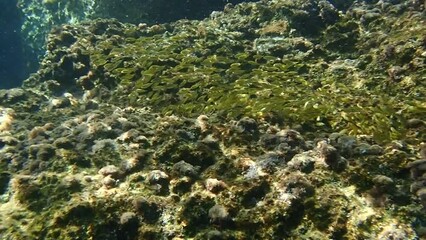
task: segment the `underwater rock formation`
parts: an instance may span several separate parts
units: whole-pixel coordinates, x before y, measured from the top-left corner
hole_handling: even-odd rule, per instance
[[[226,12],[216,12],[203,21],[190,21],[184,20],[173,23],[140,27],[111,20],[98,20],[80,25],[66,25],[51,34],[47,43],[48,53],[41,65],[41,69],[26,82],[27,87],[33,86],[58,96],[66,91],[76,95],[95,96],[122,106],[151,106],[164,113],[174,113],[194,117],[207,113],[214,112],[228,119],[244,115],[256,118],[267,118],[296,127],[298,125],[305,129],[337,130],[352,134],[369,134],[380,140],[397,139],[407,135],[423,135],[426,124],[414,124],[414,119],[421,119],[424,112],[425,84],[424,80],[426,49],[424,42],[425,22],[422,8],[405,1],[392,5],[356,3],[344,13],[340,12],[334,21],[324,21],[318,25],[318,34],[305,34],[289,11],[300,11],[286,0],[266,3],[247,3],[228,8]],[[373,9],[381,12],[383,16],[367,24],[361,19]],[[397,66],[405,70],[389,75],[389,70]],[[60,100],[53,106],[61,106],[67,103]],[[231,93],[224,97],[223,92]],[[401,8],[407,11],[396,11]]]
[[[202,21],[183,20],[166,24],[135,25],[102,19],[75,25],[63,25],[50,34],[47,46],[48,52],[38,72],[27,79],[22,88],[0,91],[0,236],[9,239],[325,239],[419,239],[425,237],[425,133],[423,100],[425,96],[425,29],[424,8],[414,1],[370,2],[357,1],[350,5],[342,1],[295,1],[275,0],[230,6]],[[308,19],[314,26],[303,26]]]
[[[62,24],[74,24],[99,18],[114,18],[122,22],[137,24],[142,23],[149,23],[149,24],[170,22],[182,19],[202,19],[206,17],[213,11],[218,11],[223,9],[226,4],[235,4],[243,2],[245,0],[217,0],[213,1],[203,0],[191,1],[165,0],[17,0],[17,6],[22,16],[22,35],[24,46],[27,46],[25,50],[28,55],[27,57],[42,59],[45,52],[46,37],[51,30]]]

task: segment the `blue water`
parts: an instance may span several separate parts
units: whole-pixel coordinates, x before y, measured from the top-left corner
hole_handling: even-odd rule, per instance
[[[20,14],[16,6],[16,0],[1,0],[0,3],[0,88],[9,88],[19,86],[24,78],[28,75],[24,58],[22,45],[20,28],[21,26]]]

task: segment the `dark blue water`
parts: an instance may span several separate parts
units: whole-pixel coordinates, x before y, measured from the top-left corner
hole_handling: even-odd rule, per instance
[[[21,17],[16,5],[16,0],[1,0],[0,3],[0,88],[9,88],[19,86],[28,73],[24,59],[23,50],[21,39]]]

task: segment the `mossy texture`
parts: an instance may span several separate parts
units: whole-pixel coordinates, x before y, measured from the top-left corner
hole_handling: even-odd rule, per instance
[[[317,21],[320,32],[306,35],[291,12],[299,11],[296,5],[282,1],[272,1],[267,3],[251,3],[238,5],[203,21],[180,21],[170,24],[140,28],[102,20],[51,36],[55,49],[47,59],[57,56],[62,40],[54,40],[69,32],[76,32],[75,48],[91,61],[77,58],[69,61],[85,65],[80,73],[74,70],[75,75],[62,77],[51,71],[59,71],[66,66],[59,65],[58,69],[46,70],[54,76],[43,74],[38,77],[41,81],[47,77],[63,84],[90,71],[90,86],[105,86],[112,90],[110,101],[126,106],[150,106],[164,113],[173,113],[189,116],[205,113],[220,114],[229,119],[246,115],[261,118],[273,115],[282,119],[289,125],[301,125],[311,128],[333,129],[352,134],[369,134],[382,141],[401,138],[410,133],[406,126],[406,120],[423,116],[426,110],[423,101],[425,97],[424,43],[425,17],[406,2],[386,7],[382,16],[371,22],[365,22],[364,18],[369,10],[362,5],[355,5],[344,14],[320,4],[321,10],[334,13],[332,20],[324,16]],[[394,8],[404,7],[407,11],[395,13]]]
[[[425,60],[426,56],[424,6],[413,1],[365,2],[299,0],[295,1],[275,0],[226,7],[224,12],[216,12],[203,21],[182,20],[167,24],[137,26],[116,21],[101,19],[77,25],[63,25],[49,36],[46,55],[38,72],[27,79],[21,89],[1,92],[0,171],[3,177],[0,204],[0,235],[10,239],[361,239],[418,239],[424,237],[425,224],[423,179],[425,151]]]

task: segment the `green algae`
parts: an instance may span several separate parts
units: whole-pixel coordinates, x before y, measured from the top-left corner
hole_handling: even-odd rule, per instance
[[[388,142],[393,139],[408,139],[410,144],[425,140],[424,127],[411,128],[406,125],[413,118],[422,119],[426,113],[424,102],[425,92],[424,48],[420,35],[425,31],[422,19],[403,14],[393,18],[363,23],[352,16],[340,17],[333,23],[316,27],[316,33],[308,36],[301,34],[307,29],[285,30],[283,21],[277,25],[278,29],[264,29],[268,25],[276,23],[289,12],[290,4],[274,3],[274,11],[251,4],[241,5],[230,11],[237,16],[224,17],[219,15],[201,22],[183,21],[165,26],[154,26],[141,29],[131,25],[118,26],[112,21],[99,20],[105,29],[96,34],[97,41],[82,46],[82,51],[90,56],[90,80],[103,95],[102,102],[123,108],[131,107],[137,109],[147,106],[162,114],[195,117],[203,114],[227,121],[249,116],[259,121],[269,120],[282,126],[298,127],[302,131],[338,131],[343,135],[361,135],[368,142]],[[305,176],[317,193],[295,200],[292,190],[281,196],[283,189],[273,189],[290,181],[286,176],[300,174],[290,169],[282,175],[272,175],[253,181],[244,179],[246,170],[238,169],[235,162],[245,158],[249,162],[261,153],[256,136],[235,134],[231,123],[213,128],[225,130],[213,134],[211,129],[204,135],[192,129],[185,139],[172,130],[183,126],[168,119],[158,125],[156,133],[138,126],[154,143],[149,151],[156,152],[137,173],[126,172],[128,179],[118,179],[124,183],[115,189],[124,195],[113,197],[96,197],[76,188],[65,195],[56,179],[31,184],[15,195],[28,208],[37,211],[51,205],[44,200],[31,203],[37,196],[53,201],[52,208],[41,213],[30,227],[32,236],[41,235],[56,238],[60,235],[65,239],[113,236],[118,227],[120,213],[132,209],[129,199],[142,196],[158,197],[161,203],[167,202],[164,195],[172,192],[170,205],[177,206],[173,213],[163,212],[161,222],[144,224],[139,228],[142,236],[164,235],[203,238],[211,230],[219,226],[209,226],[208,209],[215,204],[223,204],[229,207],[237,224],[236,229],[219,229],[237,239],[277,237],[291,239],[303,237],[315,239],[342,238],[375,238],[386,229],[386,224],[407,229],[407,238],[416,235],[408,225],[421,213],[409,192],[408,172],[405,166],[416,157],[413,150],[389,148],[384,155],[355,153],[342,152],[351,163],[347,170],[337,173],[317,167]],[[168,173],[173,163],[186,161],[205,170],[199,179],[215,177],[224,181],[231,187],[213,198],[204,194],[203,182],[174,176],[171,188],[158,189],[156,185],[145,184],[147,171],[158,168]],[[64,172],[68,165],[96,176],[96,169],[109,164],[122,165],[123,149],[107,149],[86,156],[73,150],[62,151],[62,158],[53,158],[53,169]],[[391,205],[374,208],[368,207],[365,198],[372,192],[374,175],[384,175],[392,178],[401,189],[398,195],[391,195]],[[207,133],[222,139],[220,152],[215,152],[199,142]],[[289,28],[297,27],[301,20],[311,18],[301,10],[292,10],[290,15],[298,19],[288,19]],[[46,65],[44,69],[51,74],[38,73],[39,81],[57,80],[59,86],[64,83]],[[88,191],[99,192],[105,191],[100,182],[95,182]],[[56,213],[55,221],[40,224],[47,215]],[[387,70],[393,67],[403,67],[402,76]],[[113,41],[107,33],[109,25],[116,29]],[[405,19],[410,19],[406,27],[400,25],[394,20]],[[399,29],[386,34],[380,33],[382,25],[387,30],[394,28]],[[311,139],[322,138],[326,133],[310,134]],[[133,116],[148,125],[153,124],[140,116]],[[253,199],[262,200],[264,205],[257,205]],[[56,117],[62,113],[49,113],[49,117]],[[90,32],[83,40],[94,38]],[[83,199],[71,199],[73,193]],[[49,118],[45,117],[37,122],[41,124]],[[100,138],[111,138],[106,134],[101,134]],[[359,144],[358,149],[370,145]],[[271,125],[268,131],[279,127]],[[75,96],[80,95],[77,85]],[[243,154],[231,154],[234,150]],[[393,223],[396,218],[401,224]]]
[[[100,74],[111,74],[117,83],[123,86],[126,92],[117,91],[116,95],[129,95],[129,100],[120,97],[122,104],[126,105],[126,101],[136,104],[148,104],[165,113],[174,113],[189,116],[193,116],[207,112],[226,112],[229,118],[245,115],[259,117],[272,113],[280,115],[289,124],[304,124],[320,127],[329,127],[352,134],[366,134],[375,136],[379,140],[387,140],[399,138],[405,135],[405,121],[424,111],[424,107],[419,105],[418,101],[398,92],[399,86],[395,85],[387,96],[382,90],[386,81],[379,82],[373,78],[387,79],[385,75],[376,73],[369,77],[358,75],[365,74],[362,69],[355,66],[345,65],[329,70],[334,61],[323,57],[324,51],[334,51],[351,56],[364,57],[357,52],[362,48],[358,23],[350,19],[343,19],[327,28],[323,37],[326,50],[319,50],[319,54],[309,53],[315,50],[309,40],[301,38],[293,40],[278,40],[290,43],[289,48],[273,44],[276,38],[264,36],[262,42],[256,42],[261,52],[244,45],[236,47],[235,43],[243,39],[228,36],[209,28],[202,28],[203,35],[190,35],[189,31],[197,32],[201,30],[187,21],[183,31],[176,32],[168,37],[158,34],[147,37],[125,39],[126,44],[103,46],[100,42],[98,50],[92,53],[91,62],[100,70]],[[358,80],[364,83],[375,82],[373,87],[353,86]],[[217,36],[215,40],[205,41],[204,34]],[[103,54],[108,51],[107,59]],[[211,48],[212,44],[219,47]]]

